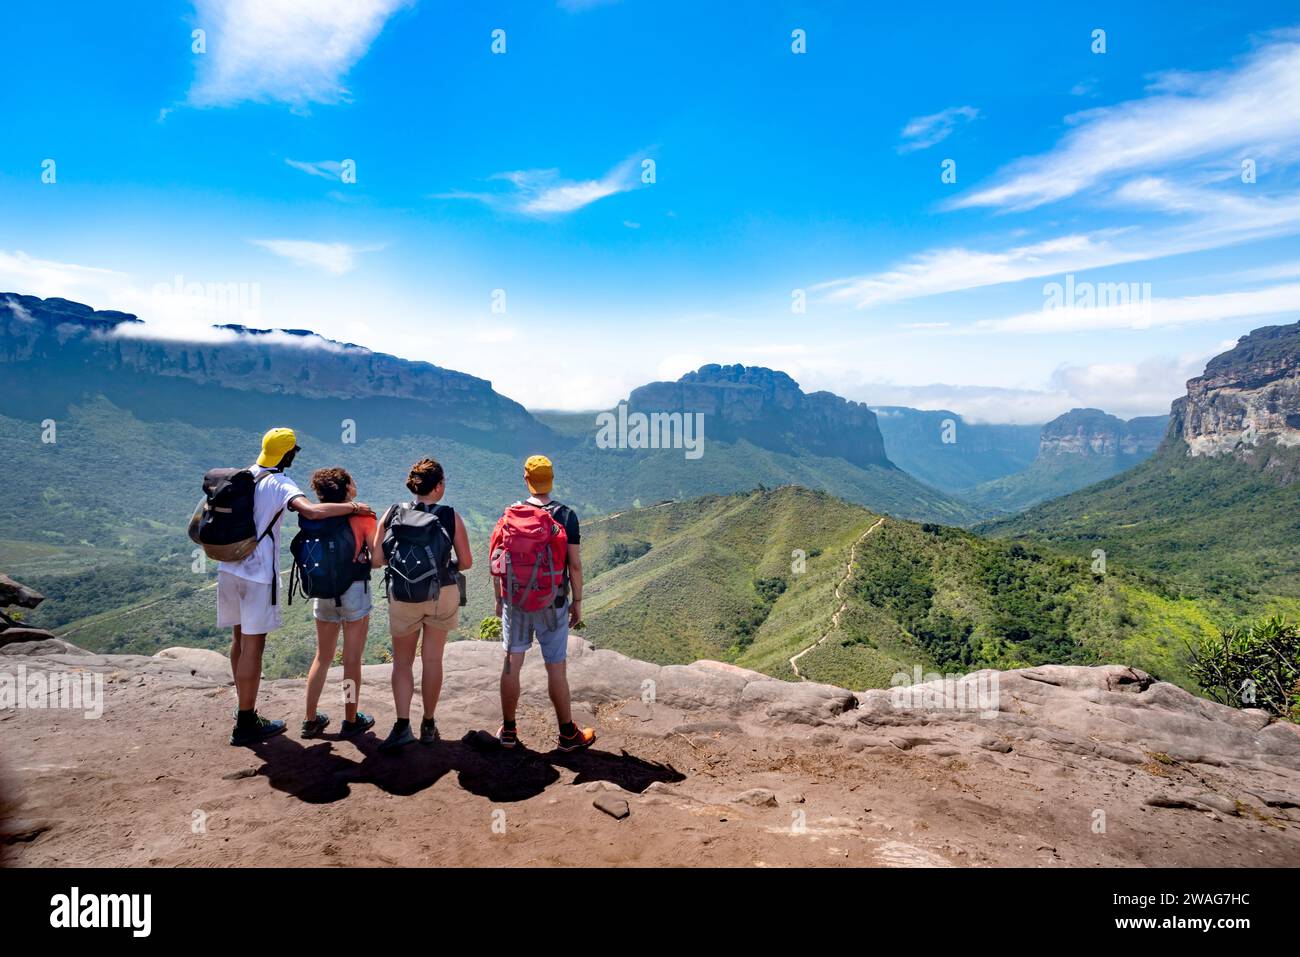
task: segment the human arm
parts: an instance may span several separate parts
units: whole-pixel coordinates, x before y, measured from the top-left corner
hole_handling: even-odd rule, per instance
[[[382,520],[377,523],[373,534],[370,548],[371,564],[375,569],[386,565],[386,558],[383,551],[382,542],[392,511],[392,506],[385,513]]]
[[[571,595],[569,606],[569,618],[571,627],[576,627],[582,620],[583,573],[580,550],[580,544],[569,544],[567,553],[568,567]]]
[[[463,572],[471,568],[473,563],[472,554],[469,543],[467,532],[461,516],[457,513],[455,517],[455,532],[453,542],[456,559],[457,570]]]
[[[299,495],[289,501],[287,507],[291,510],[310,520],[318,520],[335,517],[348,516],[355,514],[365,514],[374,515],[373,510],[369,506],[359,502],[325,503],[312,502],[303,495]]]

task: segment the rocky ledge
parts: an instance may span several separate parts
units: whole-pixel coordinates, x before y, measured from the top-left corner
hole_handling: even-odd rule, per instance
[[[571,639],[569,677],[579,716],[601,733],[594,750],[567,755],[556,751],[542,667],[526,663],[520,728],[526,747],[509,753],[496,747],[498,648],[465,640],[448,645],[438,719],[444,740],[391,757],[379,754],[376,737],[300,739],[303,680],[270,681],[263,688],[262,713],[291,720],[289,732],[254,749],[234,749],[225,742],[234,705],[227,660],[215,652],[172,648],[154,657],[94,655],[57,640],[0,647],[0,675],[102,675],[102,716],[92,720],[69,708],[18,707],[0,711],[10,806],[4,848],[11,864],[535,864],[1164,865],[1300,865],[1300,727],[1213,703],[1125,666],[1046,666],[860,693],[819,684],[786,682],[717,662],[657,667]],[[381,734],[392,719],[387,666],[365,667],[361,707],[376,714]],[[340,673],[334,669],[323,706],[338,727]]]

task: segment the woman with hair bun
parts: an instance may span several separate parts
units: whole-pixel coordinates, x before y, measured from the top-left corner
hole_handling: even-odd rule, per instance
[[[431,745],[440,740],[434,716],[443,678],[443,653],[448,634],[458,626],[460,595],[457,573],[471,568],[472,556],[464,523],[452,507],[440,503],[447,487],[442,465],[426,457],[411,467],[406,485],[415,497],[412,502],[393,505],[385,512],[374,533],[372,552],[381,568],[386,566],[385,579],[393,653],[392,684],[397,722],[379,749],[389,753],[417,741],[410,724],[410,706],[414,691],[413,665],[418,645],[421,654],[423,715],[418,738],[420,744]]]

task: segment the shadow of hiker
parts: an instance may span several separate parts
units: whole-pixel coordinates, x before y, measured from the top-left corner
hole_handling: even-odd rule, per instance
[[[641,793],[654,782],[675,783],[685,780],[686,776],[671,765],[647,761],[630,754],[622,748],[619,755],[590,748],[585,750],[566,753],[556,750],[546,756],[552,765],[568,769],[576,774],[573,784],[582,784],[594,781],[609,781],[630,792]]]
[[[331,803],[347,797],[350,793],[349,783],[355,763],[333,752],[333,745],[328,741],[317,741],[308,746],[283,733],[247,747],[264,763],[255,773],[267,778],[272,787],[306,803],[317,804]]]
[[[457,772],[458,785],[466,791],[499,804],[522,801],[538,795],[560,779],[560,767],[575,772],[574,785],[604,780],[638,794],[654,782],[676,783],[686,776],[671,766],[646,761],[623,750],[618,754],[599,750],[535,752],[523,746],[510,750],[501,748],[494,735],[482,730],[468,732],[460,741],[439,741],[435,746],[409,745],[392,754],[379,751],[380,740],[370,733],[351,740],[364,756],[359,763],[334,752],[331,741],[315,739],[308,747],[285,733],[248,747],[265,763],[255,772],[267,778],[272,787],[306,803],[323,804],[348,798],[352,783],[369,783],[394,796],[411,796],[425,790],[451,771]]]
[[[555,749],[549,752],[537,752],[520,745],[513,749],[504,749],[493,734],[480,730],[467,733],[459,744],[476,758],[460,769],[459,782],[465,790],[498,803],[525,800],[540,793],[560,778],[559,767],[575,772],[574,785],[600,780],[610,781],[631,792],[639,793],[656,781],[674,783],[685,779],[685,775],[668,765],[661,765],[638,758],[623,750],[619,754],[591,749],[566,753]]]

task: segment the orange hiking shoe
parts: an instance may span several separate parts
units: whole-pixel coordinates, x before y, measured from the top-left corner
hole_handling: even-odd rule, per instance
[[[558,738],[558,749],[563,752],[570,752],[586,748],[592,745],[596,739],[596,732],[590,728],[579,728],[575,725],[571,725],[571,734],[566,734],[562,729]]]

